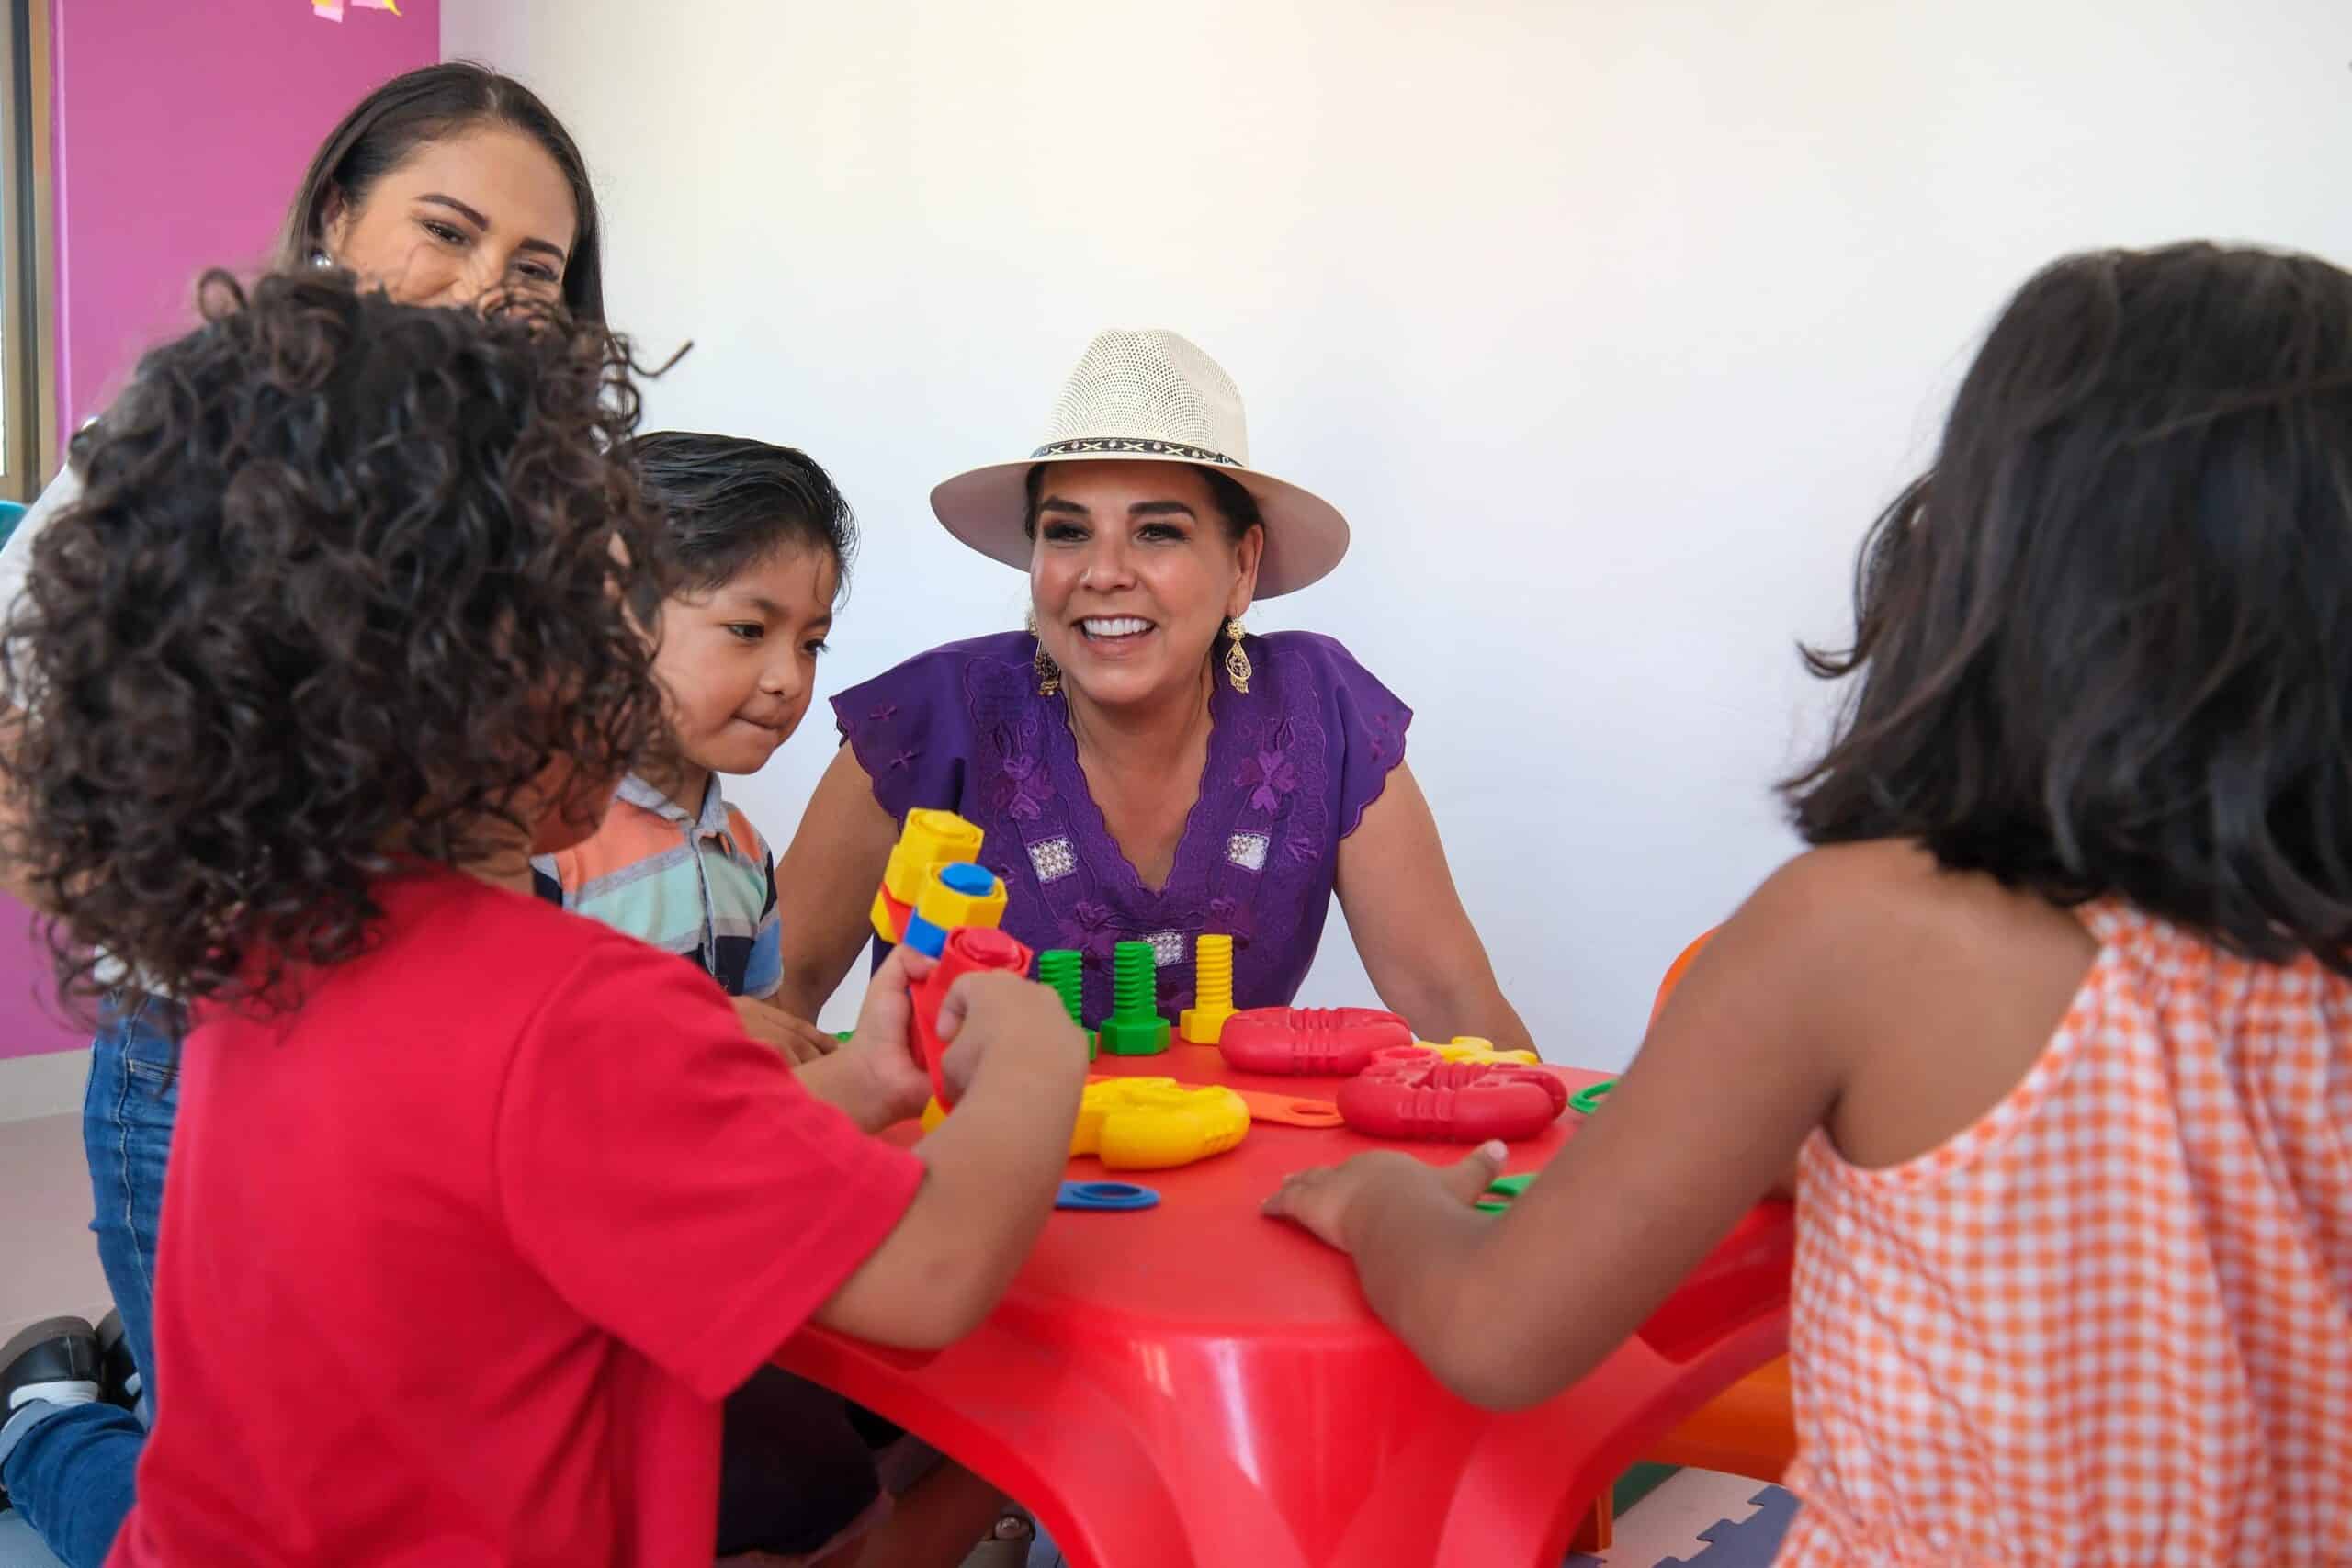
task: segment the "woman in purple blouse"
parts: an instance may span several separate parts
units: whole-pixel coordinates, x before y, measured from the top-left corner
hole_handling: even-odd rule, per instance
[[[1249,468],[1238,390],[1207,355],[1175,333],[1112,332],[1094,340],[1057,402],[1048,439],[1024,460],[964,473],[933,491],[933,510],[957,538],[1031,576],[1032,628],[935,648],[833,700],[845,745],[820,784],[777,874],[786,903],[781,1005],[809,1019],[843,977],[868,933],[867,910],[905,813],[921,806],[956,810],[985,829],[984,861],[1009,886],[1005,929],[1034,947],[1082,950],[1088,1024],[1109,1013],[1113,945],[1143,939],[1158,951],[1160,1010],[1171,1019],[1193,1000],[1195,936],[1233,935],[1237,1008],[1290,1004],[1317,951],[1334,890],[1379,998],[1429,1040],[1479,1034],[1506,1048],[1532,1048],[1456,895],[1431,813],[1403,759],[1410,710],[1331,638],[1306,633],[1246,636],[1239,620],[1252,601],[1305,588],[1338,565],[1350,537],[1341,515],[1309,492]]]

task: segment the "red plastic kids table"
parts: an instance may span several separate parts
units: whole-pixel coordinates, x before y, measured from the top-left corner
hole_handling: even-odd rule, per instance
[[[1355,1134],[1260,1122],[1235,1151],[1179,1169],[1111,1174],[1158,1189],[1162,1203],[1136,1213],[1057,1213],[998,1311],[973,1335],[937,1356],[906,1355],[812,1327],[785,1348],[780,1362],[904,1426],[1031,1508],[1076,1568],[1553,1568],[1593,1499],[1664,1432],[1717,1392],[1785,1349],[1792,1220],[1786,1203],[1754,1211],[1636,1336],[1572,1389],[1529,1411],[1494,1415],[1444,1391],[1367,1308],[1347,1259],[1257,1207],[1286,1173],[1380,1145]],[[1179,1044],[1159,1057],[1102,1058],[1093,1070],[1329,1099],[1332,1082],[1229,1073],[1215,1048]],[[1541,1138],[1513,1145],[1510,1170],[1539,1169],[1581,1121],[1573,1111]],[[1459,1156],[1447,1145],[1401,1145],[1433,1162]],[[1562,1069],[1574,1089],[1603,1076]],[[1097,1174],[1092,1159],[1079,1159],[1073,1178]]]

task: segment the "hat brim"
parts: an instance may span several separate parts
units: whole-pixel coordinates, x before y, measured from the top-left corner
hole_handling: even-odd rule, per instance
[[[1224,474],[1247,489],[1258,502],[1266,529],[1255,594],[1261,601],[1302,590],[1329,574],[1345,556],[1351,540],[1351,527],[1338,510],[1313,493],[1261,471],[1236,466],[1195,462],[1192,465]],[[930,496],[933,511],[947,531],[977,552],[1025,572],[1031,562],[1032,544],[1026,534],[1026,475],[1038,464],[1082,461],[1186,461],[1164,455],[1084,453],[991,465],[954,476],[936,486]]]

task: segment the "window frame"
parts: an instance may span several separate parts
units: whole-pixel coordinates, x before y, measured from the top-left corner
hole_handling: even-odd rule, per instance
[[[8,200],[0,216],[0,310],[5,310],[5,335],[0,337],[0,398],[5,398],[5,423],[0,424],[0,498],[29,503],[53,475],[60,448],[56,385],[50,6],[47,0],[0,0],[0,28],[6,28],[6,63],[0,73],[0,158],[6,161]]]

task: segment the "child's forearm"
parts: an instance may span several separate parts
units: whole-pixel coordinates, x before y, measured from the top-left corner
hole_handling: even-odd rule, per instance
[[[1512,1368],[1491,1354],[1498,1325],[1479,1322],[1463,1304],[1473,1296],[1493,1221],[1424,1179],[1401,1170],[1360,1192],[1344,1223],[1344,1247],[1352,1255],[1365,1295],[1374,1311],[1452,1391],[1473,1403],[1488,1405],[1510,1404],[1521,1396]]]
[[[797,1064],[793,1070],[803,1090],[844,1112],[864,1133],[876,1134],[903,1119],[901,1109],[889,1100],[887,1089],[879,1084],[858,1055],[843,1052]]]
[[[1074,1071],[1018,1059],[985,1061],[955,1111],[918,1146],[947,1206],[943,1222],[976,1241],[980,1255],[971,1279],[975,1324],[991,1308],[1020,1267],[1048,1218],[1065,1169],[1083,1083],[1083,1058],[1079,1057]]]
[[[1083,1052],[1063,1063],[1040,1053],[1000,1049],[984,1061],[954,1113],[917,1147],[928,1168],[923,1184],[897,1229],[818,1315],[831,1326],[874,1341],[913,1348],[943,1348],[978,1325],[1001,1297],[1045,1225],[1065,1166],[1083,1078]]]

